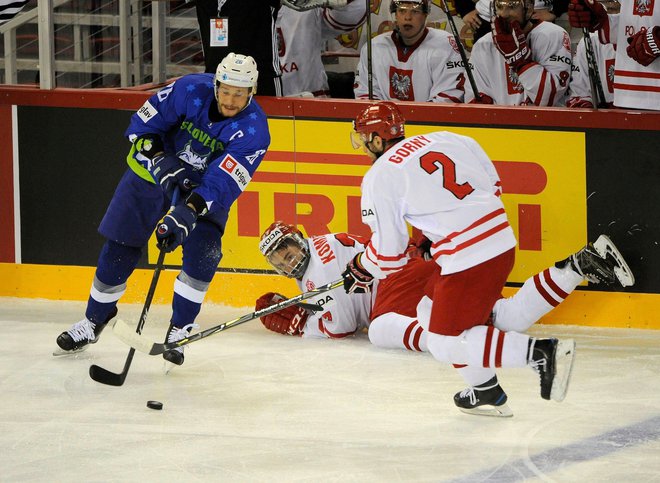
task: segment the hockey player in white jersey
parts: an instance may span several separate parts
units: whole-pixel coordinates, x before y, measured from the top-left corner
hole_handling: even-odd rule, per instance
[[[371,342],[375,345],[387,348],[404,348],[417,351],[426,351],[426,336],[415,318],[416,306],[426,281],[433,271],[433,265],[417,256],[400,272],[378,285],[378,289],[369,294],[347,294],[340,290],[324,293],[308,301],[321,306],[321,310],[313,313],[303,308],[294,306],[260,318],[265,327],[275,332],[306,337],[342,338],[367,328]],[[281,274],[295,280],[303,292],[339,279],[348,262],[357,254],[364,250],[367,240],[360,236],[344,233],[338,233],[314,236],[306,239],[296,227],[276,220],[261,236],[260,249],[270,264]],[[255,311],[267,307],[286,297],[270,292],[261,296],[256,302]]]
[[[430,254],[438,266],[425,286],[424,296],[417,306],[417,317],[422,326],[428,326],[428,350],[439,361],[453,364],[470,387],[454,395],[454,403],[465,412],[478,412],[481,406],[488,406],[487,414],[510,416],[511,412],[506,405],[507,396],[499,384],[494,369],[498,367],[532,367],[540,374],[541,398],[563,401],[568,387],[575,349],[574,340],[538,339],[512,329],[504,331],[487,323],[514,263],[516,241],[501,200],[501,182],[492,162],[474,139],[447,132],[438,132],[404,138],[404,118],[394,103],[382,102],[362,110],[355,119],[352,139],[355,147],[360,147],[375,162],[362,181],[361,220],[371,228],[372,236],[364,252],[355,256],[343,272],[346,293],[369,293],[375,279],[383,279],[402,269],[409,260],[406,254],[408,239],[407,223],[419,229],[431,242]],[[632,275],[621,263],[615,268],[631,281]],[[612,246],[607,246],[605,256],[621,258]]]
[[[396,99],[404,101],[430,102],[463,102],[464,97],[465,71],[455,39],[447,32],[433,28],[429,29],[425,25],[429,10],[429,0],[391,0],[390,9],[396,30],[376,36],[372,41],[372,56],[368,59],[367,44],[362,46],[354,90],[356,99],[369,99],[368,76],[370,72],[368,62],[372,62],[373,99],[385,100]]]
[[[297,2],[301,5],[290,2],[283,2],[283,7],[279,10],[276,25],[278,36],[278,51],[282,72],[283,94],[287,96],[301,96],[328,97],[330,93],[327,75],[323,64],[321,55],[325,41],[340,34],[352,31],[360,26],[366,18],[366,3],[361,0],[338,0],[331,6],[323,6],[329,2]]]
[[[567,95],[566,106],[570,108],[593,108],[594,106],[591,89],[589,68],[584,40],[580,40],[573,58],[572,72]],[[613,107],[613,93],[615,53],[614,47],[610,44],[603,44],[599,42],[597,34],[591,32],[590,36],[597,68],[605,99],[604,100],[607,107]]]
[[[621,0],[620,14],[610,16],[600,2],[593,0],[569,0],[569,22],[573,28],[586,28],[593,32],[598,32],[601,43],[610,43],[616,48],[614,75],[614,107],[660,110],[660,36],[660,4],[657,9],[654,0]]]
[[[473,46],[470,61],[473,66],[474,77],[483,103],[507,105],[564,106],[566,92],[570,78],[572,55],[569,35],[564,29],[550,22],[539,21],[532,18],[533,8],[533,0],[494,0],[495,14],[492,21],[492,31],[478,40]],[[468,90],[466,94],[466,102],[475,102],[473,94]]]
[[[429,244],[423,236],[417,243],[411,243],[407,252],[410,260],[401,270],[382,280],[375,280],[370,297],[360,294],[349,295],[341,291],[334,291],[311,300],[322,308],[314,313],[304,307],[293,306],[261,318],[263,326],[276,333],[305,337],[344,338],[368,327],[368,337],[373,345],[384,348],[427,352],[428,331],[416,319],[416,306],[423,296],[425,283],[436,269],[435,263],[427,261]],[[508,298],[500,298],[494,305],[490,321],[497,329],[525,331],[564,300],[583,280],[606,285],[620,284],[614,269],[617,265],[614,258],[600,256],[603,246],[614,244],[602,236],[598,241],[528,279],[516,294]],[[277,272],[296,281],[301,291],[324,285],[339,279],[348,262],[364,249],[369,240],[362,237],[345,233],[338,233],[314,236],[306,239],[295,226],[277,220],[267,228],[261,237],[260,248],[262,253]],[[288,298],[270,291],[256,301],[255,310],[260,310]]]

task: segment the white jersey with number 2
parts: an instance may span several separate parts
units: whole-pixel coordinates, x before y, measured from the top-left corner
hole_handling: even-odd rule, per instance
[[[499,176],[492,162],[476,141],[471,138],[448,132],[436,132],[411,137],[397,143],[379,157],[363,179],[361,205],[363,222],[374,232],[361,260],[365,268],[376,278],[384,278],[402,268],[408,261],[405,251],[408,244],[408,230],[406,222],[422,231],[432,242],[431,253],[445,275],[465,270],[500,255],[517,244],[501,200],[501,185]]]

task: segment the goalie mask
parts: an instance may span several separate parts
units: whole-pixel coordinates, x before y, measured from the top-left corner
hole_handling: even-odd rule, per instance
[[[404,127],[405,119],[394,102],[387,101],[383,101],[368,107],[358,114],[353,122],[353,131],[351,134],[351,141],[354,149],[359,149],[369,143],[373,140],[374,135],[378,135],[385,141],[406,137]]]
[[[301,279],[309,263],[310,255],[309,249],[307,241],[302,234],[295,226],[287,224],[281,221],[276,221],[270,225],[262,235],[259,245],[259,249],[276,271],[280,274],[290,278]]]
[[[250,56],[232,53],[230,53],[218,64],[214,78],[215,94],[217,100],[217,91],[221,83],[235,87],[246,87],[250,89],[249,94],[253,96],[256,92],[257,86],[258,72],[257,65],[254,59]]]

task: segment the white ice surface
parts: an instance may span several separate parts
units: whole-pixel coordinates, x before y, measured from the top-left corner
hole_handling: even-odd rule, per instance
[[[227,481],[264,482],[556,481],[561,482],[660,482],[660,331],[582,328],[563,326],[538,326],[532,334],[575,338],[578,344],[576,367],[566,401],[559,403],[541,400],[536,374],[527,369],[499,370],[500,383],[507,392],[514,418],[503,419],[464,415],[454,407],[451,396],[465,385],[451,367],[436,362],[427,354],[380,350],[371,346],[365,336],[337,341],[307,340],[268,333],[257,320],[189,345],[185,365],[164,376],[162,358],[137,353],[123,387],[104,386],[88,378],[88,367],[93,363],[119,373],[129,350],[107,330],[96,345],[76,356],[52,357],[56,336],[82,317],[83,303],[0,298],[0,332],[3,344],[0,353],[0,481],[86,482]],[[250,311],[205,306],[198,320],[204,329]],[[169,307],[153,307],[144,332],[159,341],[165,330]],[[122,304],[119,315],[135,324],[141,307]],[[164,403],[162,412],[146,408],[147,399]]]

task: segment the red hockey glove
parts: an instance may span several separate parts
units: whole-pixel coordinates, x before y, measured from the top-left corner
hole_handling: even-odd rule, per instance
[[[660,56],[660,27],[654,27],[653,29],[649,30],[642,29],[634,35],[627,39],[630,45],[626,48],[627,55],[642,65],[647,66],[651,64],[654,60]]]
[[[490,104],[490,105],[494,104],[494,102],[493,98],[487,95],[480,91],[479,95],[480,99],[474,98],[470,101],[470,104]]]
[[[591,101],[577,97],[569,99],[566,103],[567,108],[593,108],[593,104]]]
[[[369,293],[373,284],[374,277],[361,265],[360,260],[361,253],[358,253],[348,264],[342,275],[344,283],[344,288],[347,294],[356,293]]]
[[[492,23],[493,29],[493,38],[495,46],[504,58],[506,63],[516,71],[525,65],[531,62],[531,51],[528,45],[526,36],[520,24],[516,21],[508,21],[496,15]]]
[[[406,253],[409,259],[421,258],[427,261],[432,259],[430,252],[431,242],[427,237],[422,234],[415,240],[411,239],[407,248]]]
[[[568,7],[568,16],[571,27],[576,28],[587,28],[591,33],[601,29],[608,21],[607,12],[598,0],[570,0]]]
[[[261,322],[267,329],[281,334],[285,334],[297,336],[302,335],[305,324],[309,315],[308,311],[300,307],[294,305],[280,310],[278,312],[260,317]],[[283,295],[270,292],[261,296],[256,302],[255,307],[255,312],[278,303],[286,299]]]

